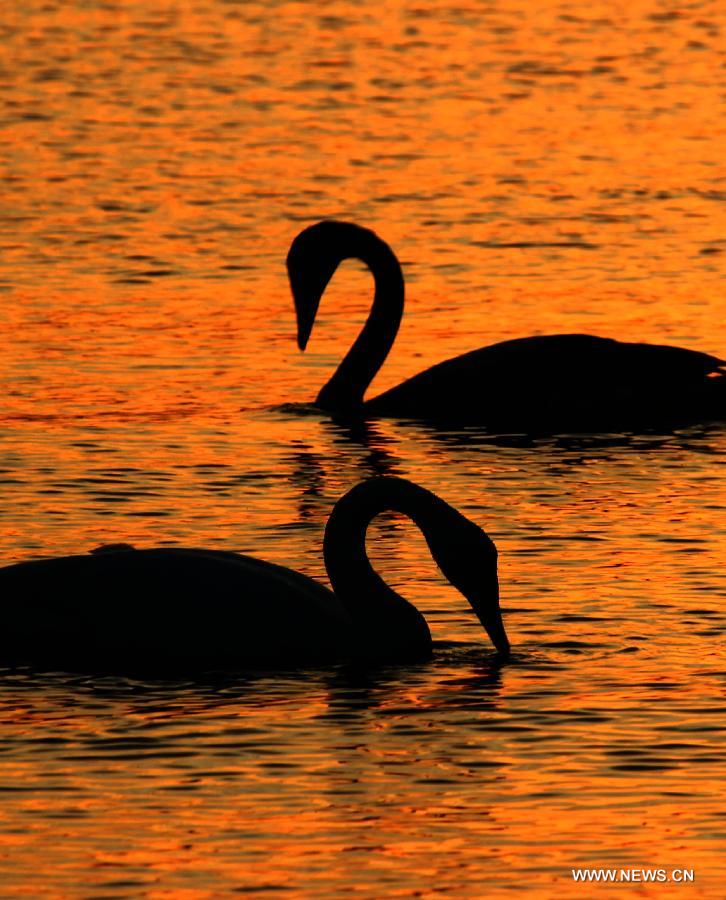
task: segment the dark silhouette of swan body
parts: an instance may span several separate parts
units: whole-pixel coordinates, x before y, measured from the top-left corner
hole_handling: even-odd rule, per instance
[[[325,529],[324,556],[333,591],[293,570],[232,552],[198,549],[136,549],[124,544],[105,546],[91,553],[15,564],[0,569],[0,589],[3,597],[0,634],[0,665],[24,665],[70,671],[163,673],[299,666],[345,659],[398,662],[424,658],[431,653],[431,636],[424,616],[376,575],[366,555],[365,538],[368,523],[383,510],[397,510],[411,517],[421,530],[441,571],[466,597],[499,652],[510,650],[499,607],[495,545],[480,528],[432,493],[402,478],[378,477],[359,483],[336,503]]]
[[[371,231],[345,222],[323,221],[302,231],[293,242],[286,261],[296,309],[299,347],[304,350],[311,333],[321,297],[342,259],[357,258],[369,267],[376,283],[373,304],[363,330],[329,381],[318,394],[316,405],[338,417],[396,417],[421,419],[443,424],[480,424],[493,429],[532,432],[635,430],[726,418],[726,363],[714,356],[677,347],[624,342],[582,334],[539,336],[504,341],[449,359],[424,371],[365,403],[363,395],[386,358],[397,333],[404,307],[404,282],[400,264],[389,246]]]

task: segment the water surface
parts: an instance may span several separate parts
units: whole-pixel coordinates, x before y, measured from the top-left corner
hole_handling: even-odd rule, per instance
[[[200,898],[259,892],[273,896],[586,896],[569,875],[574,866],[694,868],[697,882],[679,895],[716,897],[726,872],[724,844],[725,429],[712,425],[667,435],[493,441],[475,431],[439,433],[411,423],[379,422],[359,436],[303,410],[356,335],[371,299],[371,281],[359,265],[345,263],[325,297],[309,351],[298,354],[283,257],[300,227],[328,215],[375,227],[399,252],[407,280],[407,312],[395,347],[374,387],[379,391],[445,357],[505,337],[554,331],[584,331],[726,352],[723,278],[726,184],[724,10],[716,2],[551,3],[394,3],[25,1],[3,9],[0,264],[2,365],[0,542],[3,562],[77,551],[111,541],[221,547],[262,556],[323,579],[321,532],[333,501],[362,476],[397,473],[432,488],[484,527],[499,546],[502,602],[516,657],[498,668],[466,604],[439,576],[416,529],[400,517],[384,517],[370,530],[369,552],[386,579],[425,611],[438,646],[431,663],[366,673],[343,668],[239,677],[223,683],[151,683],[64,675],[4,674],[0,691],[0,871],[7,896]],[[662,895],[658,886],[640,886],[640,896]]]

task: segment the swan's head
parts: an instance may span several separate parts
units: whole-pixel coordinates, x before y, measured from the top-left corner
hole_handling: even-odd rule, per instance
[[[350,223],[326,220],[306,228],[294,239],[287,257],[287,269],[296,311],[299,349],[304,350],[312,330],[321,297],[341,261],[347,258],[366,258],[366,247],[374,242],[381,243],[373,232]]]
[[[326,566],[335,594],[353,605],[376,602],[382,615],[402,610],[401,603],[410,614],[412,607],[391,589],[374,573],[366,554],[365,537],[368,524],[384,510],[396,511],[411,518],[423,534],[433,557],[446,579],[465,596],[498,652],[504,655],[509,653],[510,647],[501,616],[497,570],[497,551],[493,542],[482,529],[432,492],[404,478],[388,475],[372,477],[357,484],[341,497],[334,506],[325,529],[324,552]],[[426,627],[426,643],[430,649],[430,635]],[[422,616],[413,608],[419,620],[426,624]],[[390,605],[392,595],[398,602]]]
[[[438,522],[435,530],[426,536],[433,556],[446,579],[465,596],[498,652],[504,655],[510,654],[510,644],[503,624],[499,601],[499,589],[497,569],[497,550],[494,543],[483,530],[449,506],[446,517]]]

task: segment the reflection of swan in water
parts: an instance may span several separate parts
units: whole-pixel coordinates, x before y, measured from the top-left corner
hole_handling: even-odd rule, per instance
[[[330,419],[324,419],[317,423],[326,440],[330,442],[330,449],[327,455],[312,449],[311,445],[301,441],[293,441],[294,450],[285,461],[291,466],[290,481],[298,498],[300,521],[320,520],[322,504],[326,502],[324,494],[325,484],[329,475],[334,472],[339,482],[349,468],[353,471],[352,478],[401,474],[395,455],[389,448],[394,442],[379,431],[379,423],[359,420],[344,423]]]
[[[397,333],[403,312],[404,284],[400,264],[389,246],[369,230],[345,222],[323,221],[302,231],[293,242],[286,261],[296,308],[299,347],[305,349],[314,323],[321,296],[342,259],[357,258],[370,268],[376,285],[372,308],[363,330],[329,381],[320,391],[315,404],[336,415],[409,417],[441,422],[483,424],[495,429],[521,431],[595,431],[669,426],[726,417],[726,374],[723,361],[707,354],[676,347],[623,342],[581,334],[538,336],[505,341],[441,362],[365,403],[363,395],[385,360]]]
[[[286,667],[348,658],[405,661],[428,656],[432,641],[424,616],[376,575],[366,555],[365,538],[368,523],[383,510],[397,510],[411,517],[421,530],[441,571],[466,597],[497,649],[505,654],[510,650],[499,608],[495,544],[477,526],[432,493],[404,479],[383,476],[359,483],[336,503],[325,528],[324,557],[333,592],[296,571],[226,551],[172,548],[138,550],[123,544],[100,548],[91,554],[20,563],[0,569],[0,590],[3,596],[0,664],[76,670],[153,671],[236,669],[247,667]]]

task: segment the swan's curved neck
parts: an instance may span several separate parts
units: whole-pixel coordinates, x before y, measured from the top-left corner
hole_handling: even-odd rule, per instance
[[[334,374],[319,392],[316,403],[319,407],[333,412],[338,411],[353,412],[362,406],[365,392],[388,355],[399,328],[404,308],[404,282],[401,267],[395,255],[385,242],[369,232],[364,236],[346,253],[346,257],[358,258],[369,267],[374,277],[375,291],[372,308],[362,331]]]
[[[386,510],[399,511],[410,517],[423,532],[428,541],[440,512],[439,506],[449,509],[438,497],[413,484],[393,477],[361,483],[336,504],[326,526],[323,548],[326,568],[335,594],[346,607],[361,630],[361,640],[371,641],[384,652],[386,647],[394,644],[400,654],[402,644],[408,644],[413,651],[430,648],[430,633],[424,617],[415,607],[389,587],[374,570],[367,556],[365,542],[368,525],[380,513]]]

